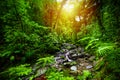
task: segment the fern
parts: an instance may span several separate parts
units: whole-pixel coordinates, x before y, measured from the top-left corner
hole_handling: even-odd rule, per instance
[[[104,56],[109,53],[110,53],[114,50],[115,46],[115,44],[111,43],[101,43],[101,44],[96,51],[98,54],[98,56]]]
[[[52,70],[48,70],[47,74],[46,72],[47,78],[47,80],[75,80],[74,77],[66,76],[65,77],[65,73],[62,71],[59,72],[59,71],[53,68]]]
[[[83,71],[82,75],[78,75],[77,78],[77,80],[86,80],[91,78],[92,76],[90,71],[88,70],[83,70]]]
[[[85,37],[79,40],[78,41],[78,42],[88,40],[92,38],[90,37]]]
[[[8,79],[9,78],[11,80],[15,80],[22,77],[23,76],[25,76],[29,74],[32,70],[29,66],[28,68],[29,64],[23,64],[25,65],[21,65],[14,67],[12,67],[5,71],[0,73],[0,76],[1,74],[3,78],[6,79],[7,78]]]
[[[86,47],[85,48],[86,50],[90,50],[88,49],[96,51],[97,57],[103,56],[107,54],[107,53],[111,53],[111,51],[113,51],[116,46],[114,43],[109,43],[111,42],[105,43],[101,41],[97,38],[91,37],[86,37],[80,40],[85,42],[86,40],[88,42]]]
[[[91,40],[93,38],[88,36],[86,37],[85,37],[81,39],[80,39],[76,42],[78,43],[85,46],[88,44],[89,40]]]
[[[93,48],[97,46],[97,41],[100,39],[94,39],[90,40],[88,44],[85,48],[87,50],[89,47]]]
[[[41,58],[37,60],[37,64],[40,64],[41,66],[42,67],[46,67],[44,66],[49,65],[53,63],[54,61],[54,57],[52,56],[50,57]]]

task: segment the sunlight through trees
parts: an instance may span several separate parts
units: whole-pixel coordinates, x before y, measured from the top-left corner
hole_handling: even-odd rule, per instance
[[[0,0],[0,58],[0,79],[3,80],[60,80],[120,80],[120,0]]]

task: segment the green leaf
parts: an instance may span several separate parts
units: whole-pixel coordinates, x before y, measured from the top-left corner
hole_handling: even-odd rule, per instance
[[[13,56],[12,56],[10,57],[10,61],[12,61],[16,58]]]

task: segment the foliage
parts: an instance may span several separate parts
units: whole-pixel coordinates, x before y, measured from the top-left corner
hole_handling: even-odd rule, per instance
[[[76,78],[79,80],[86,80],[91,78],[92,76],[91,77],[91,72],[90,72],[87,70],[83,70],[83,71],[82,75],[80,75]]]
[[[41,75],[47,73],[45,72],[49,70],[47,69],[51,69],[51,66],[54,62],[54,57],[52,56],[47,57],[39,58],[35,64],[34,65],[32,70],[34,70],[30,73],[33,73],[29,75],[24,78],[29,78],[29,80],[32,80],[37,77]]]
[[[105,54],[110,52],[110,51],[114,50],[115,46],[116,47],[115,43],[109,42],[102,42],[99,38],[91,37],[85,37],[81,39],[80,38],[79,42],[84,43],[86,45],[85,49],[89,51],[92,50],[95,52],[96,52],[97,57],[104,56],[105,56]]]
[[[86,46],[85,48],[90,54],[91,50],[93,55],[93,52],[96,56],[97,58],[97,62],[98,60],[96,67],[95,65],[96,72],[97,70],[95,77],[95,79],[99,79],[112,80],[117,80],[118,78],[118,77],[117,73],[120,71],[119,70],[118,67],[119,69],[118,63],[119,65],[118,61],[119,62],[118,60],[119,58],[115,56],[119,56],[119,47],[112,41],[108,41],[110,42],[106,41],[106,42],[102,39],[92,35],[87,34],[89,35],[87,36],[86,36],[79,40],[78,42],[83,43],[84,43],[85,47]],[[118,72],[116,72],[114,71],[118,71]],[[110,64],[113,63],[115,64]]]
[[[55,69],[51,69],[53,70],[49,70],[47,74],[47,79],[50,80],[74,80],[74,78],[73,77],[65,76],[64,75],[64,74],[61,70],[60,72]]]
[[[5,45],[5,49],[2,50],[0,54],[0,57],[3,58],[9,59],[13,61],[17,61],[24,62],[31,58],[31,59],[35,57],[40,53],[54,53],[54,51],[59,49],[58,41],[57,36],[56,34],[50,33],[50,29],[44,26],[40,25],[31,19],[29,13],[28,13],[30,8],[31,8],[28,1],[22,0],[18,1],[14,0],[11,0],[6,2],[8,8],[10,8],[9,11],[10,12],[5,12],[3,16],[1,16],[1,18],[5,24],[3,24],[4,28],[4,33]],[[33,55],[34,57],[32,57]],[[3,59],[2,61],[4,61]]]
[[[118,59],[120,59],[117,57],[120,57],[119,52],[119,48],[116,49],[111,51],[111,53],[106,55],[103,59],[102,57],[100,60],[99,59],[97,63],[98,63],[95,68],[97,70],[96,74],[97,73],[95,77],[97,78],[101,78],[107,80],[118,80],[119,78],[119,74],[120,68],[119,64],[120,64]],[[111,63],[112,61],[112,65]]]
[[[54,57],[53,56],[49,57],[41,58],[37,60],[37,64],[41,65],[41,67],[46,67],[44,66],[51,65],[53,62],[54,64]]]
[[[34,0],[36,1],[32,0],[28,0],[29,4],[30,2],[31,9],[30,13],[29,13],[31,17],[33,20],[41,25],[52,27],[54,25],[56,17],[57,9],[57,5],[55,1],[56,0]],[[35,14],[32,14],[33,13]]]
[[[118,64],[119,65],[118,61],[119,57],[118,59],[119,53],[119,38],[118,36],[120,27],[119,29],[118,26],[119,26],[118,23],[119,22],[118,20],[115,16],[116,12],[117,12],[118,8],[114,6],[118,6],[113,4],[116,4],[114,3],[110,0],[106,3],[104,2],[106,1],[102,1],[102,5],[103,4],[100,9],[101,9],[101,14],[100,12],[101,18],[97,19],[99,20],[88,25],[84,28],[84,30],[79,33],[78,34],[79,39],[78,37],[78,43],[84,45],[86,50],[90,53],[94,53],[97,57],[97,61],[98,61],[96,66],[95,67],[96,71],[97,71],[95,75],[95,80],[96,78],[100,80],[101,80],[105,79],[103,80],[117,80],[119,79],[118,75],[119,77],[118,71],[119,73],[119,71],[118,67],[119,68]],[[118,13],[117,15],[119,15]],[[117,70],[118,72],[116,72]]]
[[[114,2],[111,0],[106,0],[108,1],[106,5],[106,1],[102,1],[103,4],[105,4],[101,6],[102,21],[103,25],[105,28],[105,30],[104,35],[105,35],[103,39],[104,40],[118,41],[119,38],[118,35],[120,31],[119,25],[120,26],[118,23],[119,23],[119,16],[120,14],[118,12],[120,9],[120,7],[117,6],[120,5],[119,1]]]
[[[102,44],[98,47],[98,48],[96,52],[97,52],[99,56],[104,56],[108,54],[110,53],[114,50],[115,46],[115,44],[113,43],[104,43]],[[106,53],[107,53],[107,54],[106,54]]]
[[[8,78],[12,80],[21,79],[22,76],[26,76],[27,75],[31,72],[31,68],[27,68],[27,64],[9,68],[9,65],[7,70],[5,66],[11,64],[11,66],[18,64],[24,63],[28,62],[31,63],[37,59],[38,59],[37,64],[40,64],[40,67],[44,67],[53,63],[54,62],[53,57],[54,56],[49,57],[45,57],[39,58],[41,54],[53,54],[58,50],[60,49],[61,43],[65,42],[76,43],[81,46],[84,46],[86,51],[97,56],[97,64],[95,68],[96,72],[95,78],[99,80],[118,80],[120,75],[119,76],[120,68],[120,59],[119,61],[120,53],[120,36],[119,38],[120,30],[120,9],[119,4],[120,6],[120,1],[118,0],[112,1],[114,0],[72,0],[66,1],[68,0],[63,0],[59,3],[55,0],[5,0],[0,0],[1,5],[0,6],[0,36],[0,63],[1,71],[4,71],[0,73],[2,78],[8,77]],[[47,76],[48,80],[74,80],[74,78],[72,77],[66,76],[65,77],[64,72],[60,72],[56,70],[50,70],[48,71]],[[73,12],[69,13],[66,12],[68,11],[63,12],[64,10],[64,4],[66,4],[67,3],[71,4],[75,4],[75,6]],[[80,79],[84,80],[91,77],[88,76],[91,76],[90,72],[85,70],[84,72],[83,70],[83,75],[78,77]],[[78,16],[80,20],[78,21],[75,20],[76,16]]]
[[[17,80],[15,79],[21,80],[22,77],[28,75],[30,75],[28,74],[32,71],[30,67],[29,68],[29,64],[23,64],[25,65],[21,65],[14,67],[12,67],[7,70],[5,70],[5,71],[0,73],[1,77],[1,79],[8,80],[8,79],[13,80]]]
[[[78,39],[77,43],[82,45],[85,46],[88,44],[89,41],[89,45],[88,48],[91,44],[92,46],[92,43],[94,43],[99,40],[102,34],[100,30],[100,27],[97,21],[95,22],[94,22],[90,24],[85,27],[83,27],[85,26],[81,27],[81,31],[77,34]]]
[[[54,51],[58,51],[61,43],[63,42],[63,38],[60,36],[55,32],[53,32],[49,33],[49,34],[44,36],[44,42],[43,46],[45,46],[40,48],[46,48],[44,49],[43,50],[42,52],[53,54],[56,52]],[[62,38],[62,39],[61,40],[61,38]]]

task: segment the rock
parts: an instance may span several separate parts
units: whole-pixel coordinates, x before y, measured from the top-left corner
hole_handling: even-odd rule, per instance
[[[87,53],[84,53],[86,58],[87,56],[89,58],[91,55]]]
[[[37,77],[43,74],[47,71],[47,68],[45,67],[43,68],[41,68],[37,70],[36,77]]]
[[[41,76],[35,78],[34,80],[47,80],[46,76],[44,75],[46,74],[42,74]]]
[[[93,66],[96,66],[97,62],[95,61],[93,61]]]
[[[91,56],[89,59],[89,61],[93,61],[95,58],[95,56]]]
[[[76,66],[72,66],[69,68],[73,71],[77,71],[77,67]]]
[[[65,54],[65,58],[70,62],[73,60],[69,59],[68,55],[69,57],[70,53],[68,52]]]
[[[79,72],[77,71],[80,71],[80,73],[84,70],[88,69],[91,70],[92,70],[92,69],[95,64],[94,60],[95,58],[95,56],[93,56],[85,52],[84,53],[84,48],[71,44],[67,43],[63,43],[61,47],[61,49],[58,53],[57,51],[57,55],[55,57],[55,63],[56,61],[55,66],[60,72],[60,70],[64,70],[64,68],[66,68],[70,70],[70,73],[74,74]]]
[[[77,53],[77,49],[73,49],[69,51],[71,55],[72,54],[76,54]]]
[[[81,48],[81,53],[84,53],[84,48]]]
[[[76,48],[76,45],[71,44],[67,43],[63,43],[62,45],[62,49],[70,49],[68,50]]]
[[[78,53],[81,53],[82,48],[80,47],[78,47],[77,50]]]
[[[81,63],[78,65],[83,66],[85,65]]]
[[[62,54],[63,54],[69,51],[68,49],[61,49],[59,52],[58,51],[56,56]]]
[[[89,65],[85,67],[87,68],[85,69],[90,69],[94,66],[91,65]]]

